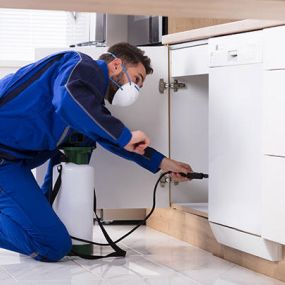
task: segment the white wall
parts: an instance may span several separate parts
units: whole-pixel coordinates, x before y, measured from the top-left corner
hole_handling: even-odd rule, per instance
[[[0,79],[9,74],[12,73],[16,72],[17,70],[23,66],[24,66],[30,63],[31,62],[25,61],[0,61]]]
[[[6,75],[12,73],[13,73],[19,68],[13,67],[5,67],[0,65],[0,79],[4,77]]]

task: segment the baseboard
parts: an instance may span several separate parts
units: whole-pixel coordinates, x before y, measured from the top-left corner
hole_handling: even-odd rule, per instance
[[[189,243],[195,246],[210,252],[219,257],[244,267],[282,281],[285,281],[285,261],[284,254],[281,261],[277,262],[272,262],[238,250],[219,244],[215,238],[210,227],[207,217],[205,217],[186,212],[177,209],[170,208],[166,209],[156,209],[147,222],[147,226]]]

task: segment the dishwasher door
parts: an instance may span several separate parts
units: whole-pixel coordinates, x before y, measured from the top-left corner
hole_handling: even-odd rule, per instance
[[[261,232],[261,212],[262,168],[262,84],[263,80],[261,42],[259,32],[217,38],[210,42],[210,62],[211,66],[209,74],[209,201],[209,218],[211,222],[260,236]]]

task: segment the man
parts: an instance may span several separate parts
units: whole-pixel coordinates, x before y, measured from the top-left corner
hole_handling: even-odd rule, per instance
[[[105,106],[104,99],[115,105],[127,106],[135,101],[147,75],[153,71],[150,65],[150,59],[139,49],[126,43],[120,43],[110,47],[109,53],[103,54],[97,62],[85,54],[73,51],[68,51],[54,54],[34,63],[23,67],[14,74],[10,74],[0,81],[0,221],[0,247],[30,256],[39,261],[58,261],[71,250],[71,239],[65,227],[53,210],[46,196],[51,184],[51,175],[47,174],[43,188],[39,187],[30,170],[50,159],[50,171],[57,160],[59,153],[58,148],[63,145],[75,131],[87,137],[91,145],[97,142],[109,150],[125,158],[136,162],[141,166],[154,173],[160,170],[173,172],[173,179],[177,181],[184,181],[179,172],[186,173],[192,171],[189,165],[169,159],[154,149],[150,147],[150,139],[141,130],[131,131],[119,120],[111,115]]]

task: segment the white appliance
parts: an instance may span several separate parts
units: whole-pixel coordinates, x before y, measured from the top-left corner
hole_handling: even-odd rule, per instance
[[[262,238],[262,206],[263,168],[263,98],[263,74],[262,31],[253,32],[215,38],[209,40],[210,60],[209,85],[209,206],[209,220],[213,231],[219,243],[274,261],[280,260],[282,256],[282,249],[281,245]]]

